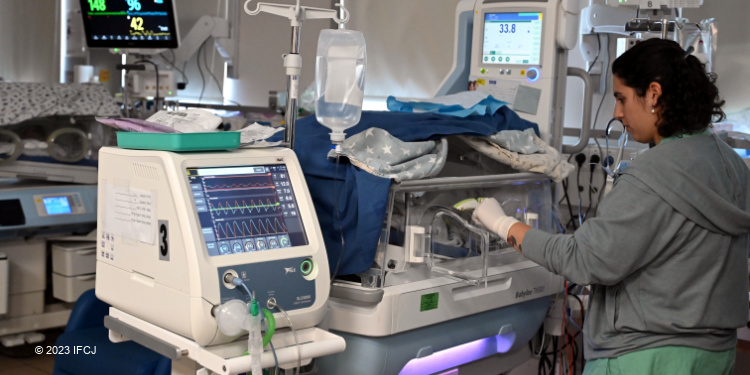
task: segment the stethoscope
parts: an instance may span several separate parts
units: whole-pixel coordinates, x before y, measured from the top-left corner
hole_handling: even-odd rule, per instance
[[[609,139],[612,125],[615,121],[619,122],[622,127],[622,133],[618,141],[619,150],[616,159],[610,162],[609,157],[605,158],[603,168],[609,177],[614,178],[624,169],[622,164],[623,160],[624,149],[628,141],[628,134],[624,125],[618,118],[612,118],[607,124],[605,132],[605,139],[606,155],[609,155]],[[609,168],[611,165],[615,165],[614,171]]]

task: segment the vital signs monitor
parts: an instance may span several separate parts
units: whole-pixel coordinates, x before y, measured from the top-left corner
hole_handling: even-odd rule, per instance
[[[179,37],[173,0],[80,0],[87,45],[93,48],[131,48],[142,49],[165,48],[177,48],[179,43]]]
[[[249,301],[248,291],[231,283],[232,278],[240,278],[264,308],[269,300],[287,311],[296,329],[312,327],[322,321],[329,292],[329,269],[324,243],[312,201],[296,155],[290,149],[262,149],[182,153],[166,151],[136,150],[107,147],[99,150],[99,183],[96,292],[98,297],[115,308],[152,324],[188,338],[203,346],[225,343],[234,339],[223,335],[217,328],[213,309],[232,299]],[[289,326],[286,318],[278,314],[277,327]]]

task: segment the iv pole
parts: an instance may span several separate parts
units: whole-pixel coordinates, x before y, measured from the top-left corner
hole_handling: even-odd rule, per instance
[[[247,0],[244,4],[244,11],[250,15],[256,15],[262,12],[274,14],[288,18],[291,22],[292,31],[291,42],[291,53],[283,55],[287,78],[287,89],[288,93],[285,117],[286,126],[285,139],[285,145],[293,150],[294,142],[295,126],[298,113],[299,82],[302,63],[299,51],[300,30],[302,22],[307,19],[332,19],[340,25],[348,21],[349,15],[342,2],[335,5],[340,7],[342,18],[337,17],[337,10],[310,7],[300,6],[300,0],[297,0],[296,5],[284,5],[268,3],[258,3],[255,10],[251,11],[247,7],[252,0]]]

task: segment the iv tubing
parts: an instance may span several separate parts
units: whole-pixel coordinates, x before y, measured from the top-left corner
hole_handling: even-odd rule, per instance
[[[333,188],[333,195],[334,211],[333,213],[338,221],[340,238],[342,247],[337,260],[336,265],[331,276],[331,283],[335,282],[335,277],[337,276],[342,258],[346,248],[346,244],[344,235],[343,230],[343,226],[341,218],[340,210],[338,206],[339,196],[340,194],[337,193],[336,184],[338,176],[338,169],[340,158],[340,145],[336,145],[336,149],[337,151],[335,161],[334,173]],[[344,180],[341,182],[345,182],[345,178]],[[332,222],[335,220],[332,218]]]

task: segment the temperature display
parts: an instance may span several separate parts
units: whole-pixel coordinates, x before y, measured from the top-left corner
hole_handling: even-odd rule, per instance
[[[293,190],[285,165],[261,165],[255,166],[199,168],[187,168],[188,179],[205,242],[210,256],[277,249],[308,244]]]
[[[487,64],[532,65],[540,65],[542,36],[543,13],[486,13],[484,23],[484,34],[482,58],[482,63]]]
[[[80,0],[87,40],[89,47],[126,48],[178,48],[178,39],[172,0]]]

